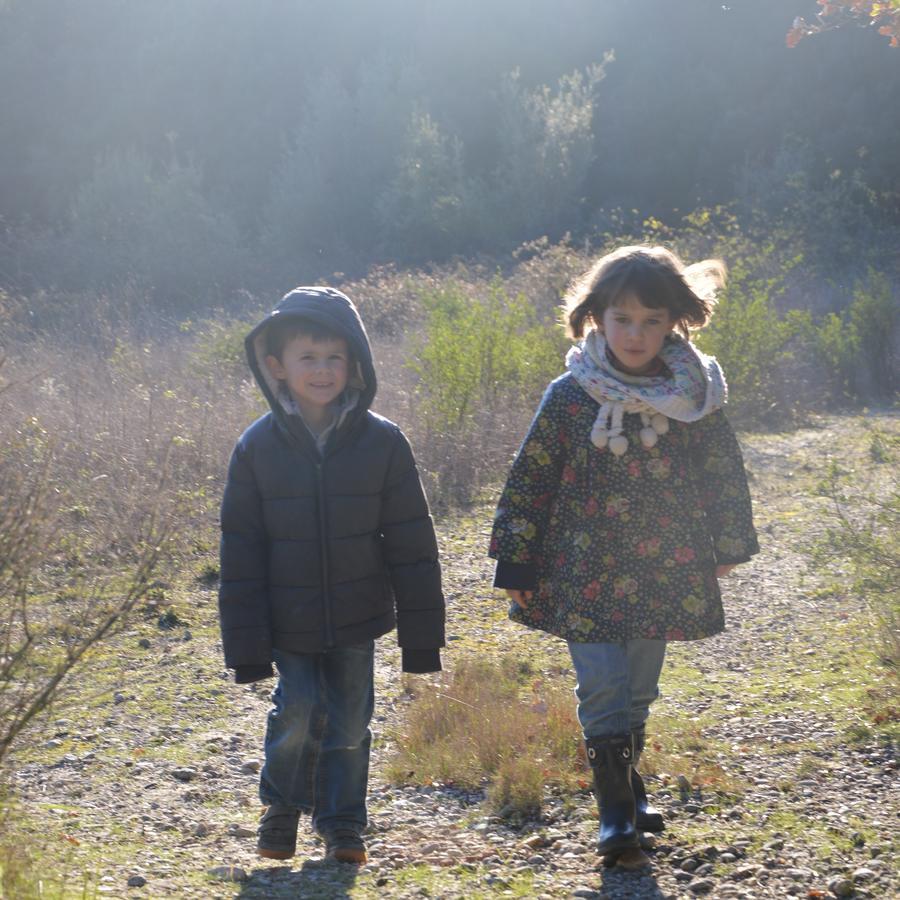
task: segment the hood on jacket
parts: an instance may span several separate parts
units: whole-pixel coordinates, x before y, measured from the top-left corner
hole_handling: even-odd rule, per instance
[[[250,369],[276,416],[281,420],[287,413],[279,395],[279,381],[273,377],[265,363],[267,330],[276,322],[288,318],[309,321],[328,328],[347,340],[349,350],[356,365],[356,371],[351,371],[347,391],[358,391],[358,398],[350,414],[355,418],[369,409],[376,393],[377,383],[369,340],[357,309],[347,296],[334,288],[318,286],[298,287],[287,293],[277,305],[245,338],[245,349]]]

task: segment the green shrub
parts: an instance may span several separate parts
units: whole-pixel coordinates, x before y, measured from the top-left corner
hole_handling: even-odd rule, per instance
[[[808,313],[795,310],[783,315],[778,312],[773,301],[777,280],[755,278],[745,267],[738,266],[722,292],[710,325],[694,337],[698,346],[718,359],[725,372],[729,387],[729,410],[733,419],[744,424],[779,424],[794,418],[797,395],[785,389],[791,380],[787,374],[798,365],[798,354],[808,342],[813,323]]]
[[[436,431],[454,431],[470,423],[480,410],[489,410],[515,396],[534,396],[561,368],[566,344],[559,329],[539,320],[532,305],[523,293],[511,298],[499,277],[494,277],[481,297],[472,298],[457,284],[451,283],[422,297],[422,303],[426,311],[426,338],[413,353],[409,364],[420,377],[420,391],[425,414]]]
[[[424,334],[412,349],[408,365],[418,377],[417,397],[425,433],[423,441],[425,467],[436,474],[436,499],[439,503],[468,502],[487,478],[494,478],[523,434],[524,422],[532,413],[546,384],[562,371],[566,341],[559,326],[541,319],[523,293],[510,298],[498,275],[486,287],[484,295],[473,297],[458,283],[452,282],[423,294],[420,301],[425,312]],[[518,417],[512,435],[505,434],[504,426],[510,416]]]
[[[851,304],[840,314],[830,313],[817,328],[818,348],[839,394],[860,399],[893,400],[900,385],[894,354],[898,324],[900,317],[890,282],[884,273],[870,271],[866,282],[856,284]]]

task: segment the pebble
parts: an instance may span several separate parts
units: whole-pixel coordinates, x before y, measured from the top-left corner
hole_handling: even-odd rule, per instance
[[[831,893],[840,898],[849,897],[853,895],[855,891],[853,882],[845,878],[841,877],[832,879],[828,884],[828,888]]]
[[[139,875],[134,875],[129,877],[127,881],[127,887],[142,887],[147,884],[147,880],[143,876]]]
[[[220,880],[235,882],[244,882],[249,880],[249,877],[244,869],[234,866],[218,866],[208,870],[207,874]]]
[[[588,898],[588,900],[597,900],[603,896],[602,893],[592,888],[585,886],[579,886],[573,890],[570,896],[574,898]]]
[[[198,774],[197,769],[190,767],[175,768],[171,774],[176,779],[183,782],[189,782],[197,778]]]
[[[699,879],[694,881],[693,881],[688,885],[688,889],[691,893],[698,894],[707,894],[715,888],[715,881],[711,879]]]

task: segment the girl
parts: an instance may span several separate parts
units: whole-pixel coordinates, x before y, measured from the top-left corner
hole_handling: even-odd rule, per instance
[[[507,589],[512,620],[566,639],[577,678],[578,711],[600,813],[599,852],[623,865],[644,865],[648,860],[639,850],[639,830],[662,831],[662,816],[650,807],[637,767],[645,740],[644,726],[657,689],[667,641],[699,639],[723,631],[724,619],[718,579],[759,551],[741,452],[723,411],[727,388],[719,365],[689,343],[689,330],[707,324],[724,277],[724,264],[712,259],[688,267],[664,247],[625,247],[601,258],[571,290],[564,304],[568,334],[579,342],[566,354],[567,372],[549,385],[515,460],[496,510],[490,553],[497,561],[495,586]]]

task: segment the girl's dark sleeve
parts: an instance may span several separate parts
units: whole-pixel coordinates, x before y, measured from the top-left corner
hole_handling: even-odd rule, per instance
[[[719,410],[704,418],[694,426],[692,436],[695,476],[715,549],[716,563],[720,565],[745,563],[760,550],[753,523],[751,500],[741,451],[736,437],[723,411]]]
[[[263,520],[261,500],[252,468],[246,456],[246,449],[239,442],[231,457],[221,510],[219,616],[226,667],[235,669],[238,683],[253,681],[272,675],[271,636],[267,584],[268,542]]]
[[[537,563],[548,521],[562,475],[564,463],[564,409],[559,387],[554,383],[546,391],[523,442],[515,457],[495,513],[489,555],[497,560],[494,587],[531,591],[537,583]]]
[[[440,671],[441,666],[439,649],[445,645],[445,611],[437,544],[432,520],[410,446],[404,435],[398,429],[383,494],[380,527],[384,560],[394,593],[397,618],[398,641],[402,652],[403,671],[420,673]]]

